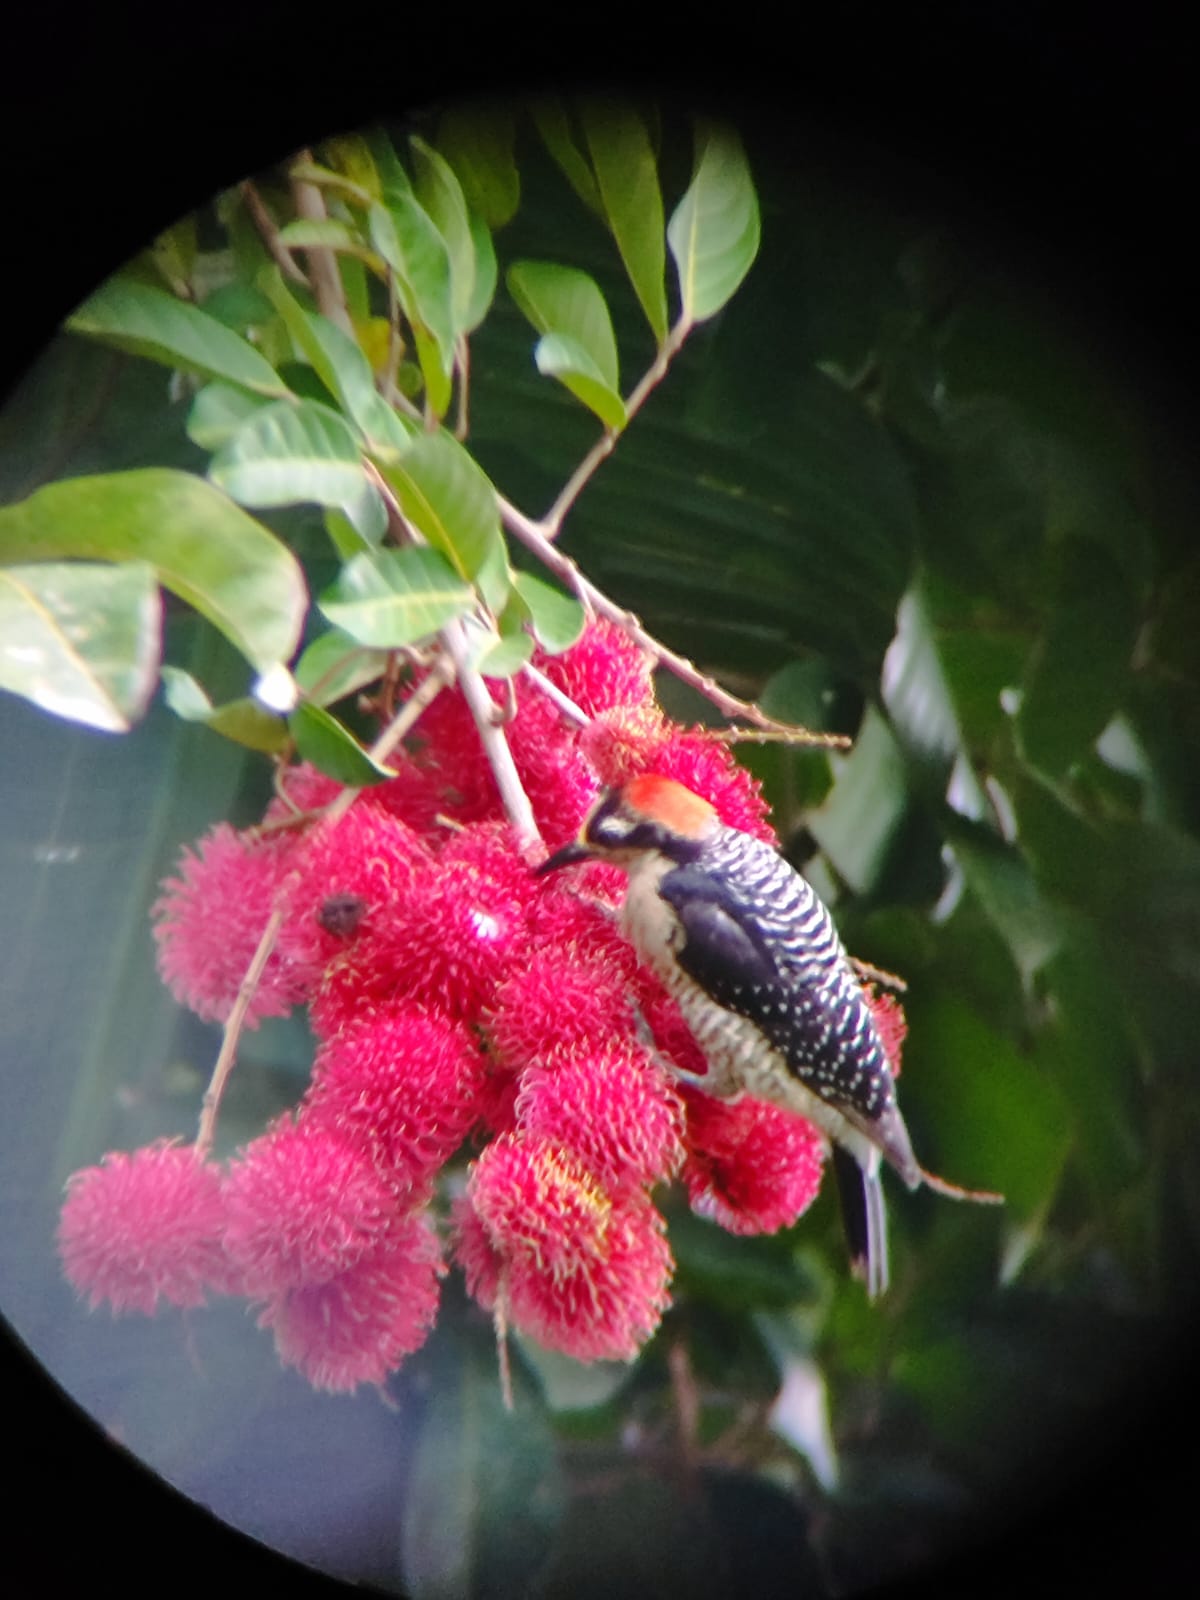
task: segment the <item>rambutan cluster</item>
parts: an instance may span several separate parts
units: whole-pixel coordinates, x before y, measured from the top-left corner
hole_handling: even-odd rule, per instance
[[[676,1080],[671,1065],[703,1079],[704,1061],[672,1000],[636,960],[615,926],[622,876],[598,864],[540,880],[516,843],[462,694],[448,688],[426,709],[392,779],[362,793],[342,816],[269,831],[216,826],[183,860],[153,909],[160,972],[174,995],[204,1019],[226,1021],[268,919],[281,912],[281,929],[246,1013],[247,1025],[306,1003],[318,1042],[310,1084],[299,1106],[220,1164],[176,1143],[113,1154],[70,1179],[58,1236],[66,1274],[80,1293],[119,1312],[200,1305],[208,1294],[240,1294],[254,1302],[283,1362],[330,1391],[380,1383],[426,1336],[436,1316],[440,1278],[453,1258],[476,1301],[545,1345],[582,1359],[634,1357],[666,1309],[673,1264],[654,1190],[679,1176],[695,1209],[736,1233],[768,1232],[793,1223],[817,1193],[823,1155],[819,1134],[795,1115],[757,1102],[724,1103]],[[600,787],[651,769],[676,778],[712,802],[726,823],[772,839],[758,787],[714,736],[672,724],[656,706],[647,658],[613,625],[593,621],[573,649],[535,663],[591,720],[583,729],[529,683],[505,732],[544,840],[551,849],[573,837]],[[338,786],[304,765],[285,774],[288,799],[305,809],[328,804]],[[463,1150],[471,1157],[464,1187],[438,1181]],[[457,1189],[443,1228],[435,1221],[451,1187]],[[898,1050],[903,1017],[886,1014]]]

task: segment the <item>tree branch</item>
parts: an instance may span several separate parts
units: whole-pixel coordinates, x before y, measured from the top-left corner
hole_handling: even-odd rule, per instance
[[[278,228],[266,205],[252,180],[247,179],[240,184],[239,191],[249,214],[267,249],[285,277],[308,287],[308,279],[289,249],[281,240]]]
[[[352,337],[353,332],[335,252],[327,248],[311,246],[306,249],[315,297],[320,312]],[[291,184],[298,217],[311,221],[325,221],[328,217],[324,196],[319,187],[302,179],[292,178]],[[298,159],[312,164],[312,152],[306,149],[299,152]]]
[[[484,752],[492,769],[506,814],[516,833],[522,850],[544,849],[528,797],[525,792],[503,730],[496,719],[498,709],[493,702],[482,677],[470,663],[467,641],[461,620],[455,620],[442,629],[441,636],[456,668],[459,684],[474,718]]]
[[[497,501],[502,520],[512,533],[556,575],[574,590],[586,607],[618,625],[624,632],[678,678],[692,686],[728,717],[739,717],[792,743],[823,747],[846,748],[852,742],[844,735],[815,732],[768,717],[757,705],[730,694],[686,658],[670,650],[646,630],[637,616],[617,605],[585,577],[576,563],[549,540],[542,523],[534,522],[497,492]]]
[[[609,427],[580,463],[539,525],[544,536],[550,542],[557,538],[565,516],[595,472],[613,451],[624,429],[639,410],[652,390],[661,382],[691,329],[691,322],[681,318],[665,339],[650,367],[625,401],[625,421],[620,428]]]

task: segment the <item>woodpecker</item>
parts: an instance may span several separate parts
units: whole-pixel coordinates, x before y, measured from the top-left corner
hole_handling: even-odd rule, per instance
[[[707,1062],[706,1091],[729,1098],[745,1093],[800,1113],[823,1133],[830,1145],[853,1271],[873,1299],[888,1287],[888,1253],[880,1163],[890,1164],[911,1191],[924,1184],[955,1198],[994,1202],[1002,1197],[962,1190],[927,1172],[917,1162],[896,1097],[893,1075],[864,991],[823,902],[804,878],[770,846],[721,822],[713,806],[673,779],[647,773],[602,794],[585,819],[577,839],[554,854],[538,870],[540,875],[592,857],[617,865],[629,876],[620,918],[624,934],[676,1001]]]

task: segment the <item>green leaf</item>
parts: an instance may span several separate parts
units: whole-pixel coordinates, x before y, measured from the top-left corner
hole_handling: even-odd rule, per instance
[[[249,696],[214,707],[205,690],[190,673],[172,666],[164,666],[161,673],[164,686],[164,698],[169,708],[185,721],[202,723],[232,741],[251,749],[272,754],[284,748],[288,740],[288,729],[283,719],[267,710]]]
[[[963,999],[945,994],[930,1002],[910,991],[905,1004],[909,1025],[902,1089],[913,1121],[928,1128],[932,1149],[924,1159],[950,1181],[1004,1193],[1008,1215],[1023,1219],[1037,1215],[1057,1186],[1071,1141],[1070,1112],[1056,1085],[1003,1036],[993,1030]]]
[[[294,669],[294,674],[307,702],[321,706],[328,706],[378,679],[386,666],[389,653],[360,645],[352,638],[336,628],[317,637],[305,649]]]
[[[644,122],[632,109],[607,102],[585,100],[579,111],[606,216],[633,287],[658,342],[663,343],[668,325],[664,277],[665,255],[663,206],[654,152]]]
[[[491,678],[510,678],[528,662],[533,653],[534,641],[527,629],[530,615],[528,606],[514,588],[509,594],[508,602],[497,619],[497,632],[485,631],[481,636],[472,656],[473,664],[483,676]]]
[[[302,703],[288,719],[288,727],[300,756],[327,775],[348,786],[358,788],[375,784],[396,776],[395,772],[372,758],[345,726],[326,710],[312,703]]]
[[[384,475],[396,492],[405,515],[434,548],[442,552],[462,577],[473,580],[494,558],[495,547],[501,540],[495,491],[491,483],[466,449],[444,430],[419,435],[401,462],[383,467]]]
[[[409,140],[415,169],[414,189],[417,199],[445,241],[449,256],[451,287],[451,311],[456,335],[467,330],[475,287],[476,253],[462,189],[453,170],[443,156],[414,134]]]
[[[112,278],[83,303],[67,321],[68,329],[173,367],[228,381],[242,388],[269,396],[284,396],[288,391],[281,377],[250,343],[212,316],[162,290],[121,277]]]
[[[294,556],[274,535],[232,503],[219,489],[190,473],[150,467],[133,471],[70,479],[45,486],[23,502],[0,509],[0,561],[64,558],[148,561],[161,582],[217,626],[261,673],[294,654],[308,601],[303,571]]]
[[[126,731],[145,711],[157,679],[161,629],[161,600],[153,567],[138,560],[113,565],[51,562],[0,568],[0,685],[52,714],[107,731]]]
[[[289,334],[329,391],[361,431],[370,447],[385,458],[401,455],[408,446],[409,430],[376,390],[370,362],[356,341],[324,316],[307,311],[288,290],[277,267],[272,266],[260,275],[260,285],[283,319]]]
[[[290,248],[319,248],[362,252],[365,248],[363,241],[347,223],[334,218],[298,218],[286,224],[279,232],[279,242]]]
[[[356,525],[365,500],[373,491],[365,476],[358,440],[339,414],[318,402],[307,400],[296,403],[278,402],[253,415],[213,457],[208,474],[210,481],[242,504],[257,507],[285,506],[310,501],[320,505],[343,509]]]
[[[514,156],[514,118],[510,107],[494,103],[467,102],[448,108],[440,118],[438,146],[458,178],[467,206],[492,229],[504,226],[516,212],[520,197],[520,179]]]
[[[324,142],[322,153],[327,161],[356,188],[359,194],[371,199],[378,198],[381,187],[380,178],[368,139],[361,134],[351,133],[337,136]]]
[[[485,223],[473,213],[470,218],[471,234],[476,257],[473,296],[468,307],[464,332],[471,333],[482,323],[493,301],[498,278],[498,267],[492,238]]]
[[[372,206],[368,220],[371,242],[393,271],[397,294],[406,319],[412,326],[428,388],[432,389],[430,370],[439,378],[448,402],[449,377],[453,369],[456,330],[452,297],[450,251],[437,227],[413,194],[388,188],[386,202]]]
[[[304,161],[294,161],[289,168],[288,175],[293,182],[306,183],[336,192],[357,205],[367,206],[378,197],[378,182],[373,192],[356,182],[354,178],[316,162]],[[308,219],[296,219],[304,223]]]
[[[565,335],[547,334],[536,345],[534,353],[535,362],[541,374],[558,378],[569,390],[611,429],[621,430],[627,421],[623,400],[607,383],[583,347]]]
[[[349,517],[342,511],[327,507],[323,513],[323,521],[326,531],[339,558],[343,563],[358,554],[368,552],[378,547],[381,540],[373,540],[364,536]],[[386,528],[386,514],[385,510],[385,532]]]
[[[1052,906],[1043,898],[1025,856],[1014,846],[999,839],[990,829],[947,811],[942,821],[969,888],[973,891],[983,912],[1005,942],[1019,971],[1027,981],[1055,955],[1063,935],[1061,920]]]
[[[619,392],[619,370],[617,348],[608,309],[597,283],[585,272],[544,262],[520,261],[511,266],[505,278],[510,293],[525,316],[543,336],[534,355],[540,371],[557,377],[610,427],[624,426],[625,410]]]
[[[680,1286],[690,1294],[740,1314],[750,1307],[782,1308],[798,1303],[815,1304],[823,1286],[786,1237],[735,1238],[718,1225],[682,1208],[670,1215],[669,1236],[676,1259]]]
[[[506,1411],[495,1369],[494,1349],[481,1340],[476,1347],[452,1336],[423,1351],[418,1380],[427,1396],[411,1455],[398,1536],[400,1559],[399,1583],[412,1600],[456,1600],[466,1596],[534,1594],[549,1565],[565,1503],[560,1457],[543,1408],[531,1401],[521,1367],[513,1374],[518,1381],[514,1411]]]
[[[474,576],[475,585],[488,608],[497,616],[511,602],[514,574],[509,564],[507,547],[502,537],[492,545],[490,551]]]
[[[902,757],[885,719],[870,707],[849,756],[835,760],[835,783],[823,805],[809,817],[809,828],[840,876],[858,893],[868,892],[879,878],[909,805]]]
[[[539,644],[550,654],[558,654],[573,645],[582,634],[586,618],[582,605],[572,596],[568,596],[532,574],[521,572],[514,575],[514,588],[527,608],[534,634]]]
[[[416,642],[434,634],[449,621],[469,610],[475,598],[472,588],[460,580],[447,561],[434,549],[415,547],[397,551],[387,550],[353,557],[334,584],[320,596],[319,609],[327,619],[359,643],[387,650]]]
[[[756,257],[760,238],[760,220],[756,193],[740,141],[732,131],[719,125],[703,124],[697,130],[697,157],[692,182],[669,221],[667,236],[678,273],[683,316],[690,322],[702,322],[719,311],[736,291]]]
[[[557,97],[547,96],[536,99],[531,108],[534,121],[548,151],[581,200],[600,218],[605,218],[605,207],[595,178],[586,156],[575,141],[565,107]]]
[[[1137,624],[1136,599],[1124,574],[1098,547],[1073,540],[1063,553],[1057,600],[1046,633],[1030,664],[1016,720],[1021,751],[1032,764],[1052,776],[1059,776],[1087,753],[1119,707],[1122,692],[1129,678]]]
[[[418,362],[425,389],[425,401],[427,409],[439,422],[449,409],[453,391],[453,356],[448,363],[440,346],[420,324],[413,324],[413,333]]]
[[[187,436],[199,447],[208,451],[215,451],[228,441],[248,418],[270,401],[219,379],[208,384],[197,393],[191,407],[186,426]]]

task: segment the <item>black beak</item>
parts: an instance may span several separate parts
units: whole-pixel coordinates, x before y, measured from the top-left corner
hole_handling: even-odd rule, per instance
[[[592,852],[578,841],[574,841],[558,850],[535,870],[535,876],[541,877],[559,869],[591,858]]]

